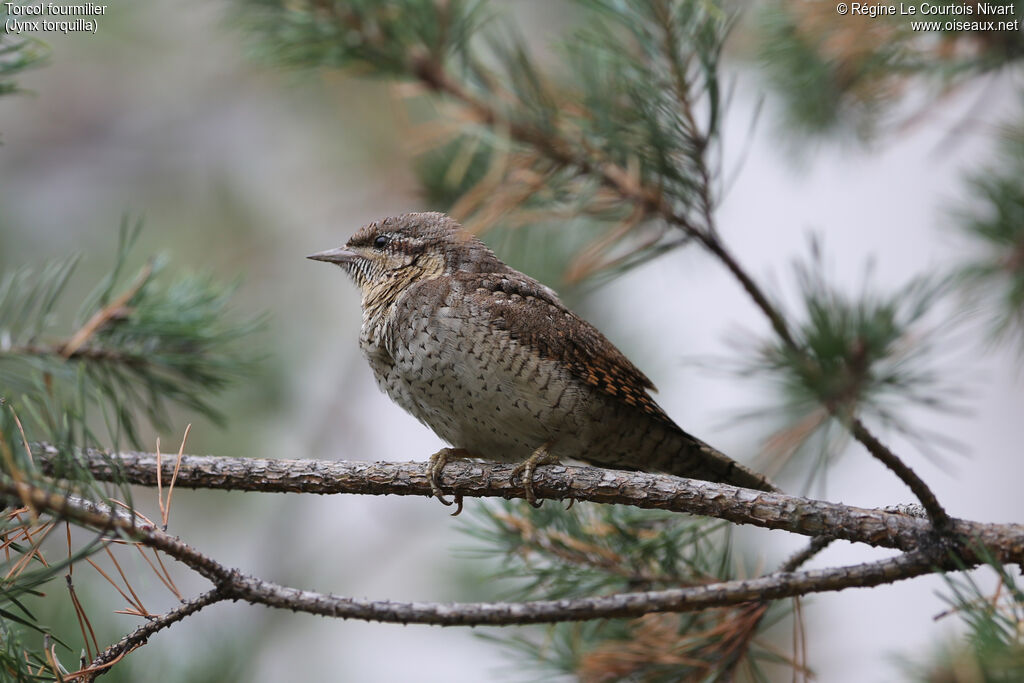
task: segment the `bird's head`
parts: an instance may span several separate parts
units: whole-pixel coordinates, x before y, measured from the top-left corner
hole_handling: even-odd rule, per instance
[[[420,281],[436,278],[460,270],[471,272],[490,272],[506,268],[490,249],[453,219],[443,213],[411,213],[374,222],[358,230],[344,246],[311,255],[307,258],[338,264],[343,268],[360,288],[365,300],[381,297],[392,299],[405,288]]]

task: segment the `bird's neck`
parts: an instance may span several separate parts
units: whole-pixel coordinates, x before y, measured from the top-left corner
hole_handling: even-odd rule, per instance
[[[408,283],[402,278],[387,278],[364,290],[362,298],[362,329],[363,337],[368,341],[375,344],[382,340],[387,322],[400,296],[407,289]]]

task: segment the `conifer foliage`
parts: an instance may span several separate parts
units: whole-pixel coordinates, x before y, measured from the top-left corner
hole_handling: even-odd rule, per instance
[[[1024,603],[1018,569],[1024,561],[1021,527],[953,520],[925,481],[879,435],[901,434],[935,446],[903,413],[907,406],[940,411],[955,409],[929,311],[938,305],[983,311],[987,326],[958,320],[975,337],[1024,348],[1024,106],[1009,111],[992,163],[964,174],[972,202],[950,207],[948,218],[966,245],[963,262],[948,273],[909,274],[902,289],[884,292],[868,280],[860,292],[846,292],[828,279],[818,244],[792,271],[800,295],[788,305],[743,267],[716,222],[723,195],[722,137],[733,69],[766,74],[796,139],[881,141],[899,126],[911,85],[933,94],[917,107],[934,107],[949,89],[1002,70],[1019,72],[1024,33],[917,35],[895,20],[837,16],[833,4],[775,0],[745,14],[720,0],[596,0],[578,4],[579,23],[545,56],[495,4],[478,0],[234,0],[232,13],[259,59],[270,68],[332,70],[404,84],[410,114],[421,130],[417,165],[427,201],[483,233],[559,245],[567,283],[613,278],[672,249],[695,249],[730,273],[768,324],[735,368],[777,387],[775,402],[756,413],[774,420],[767,465],[795,484],[824,479],[836,457],[872,456],[909,487],[921,505],[912,509],[866,511],[770,493],[760,502],[727,487],[699,489],[638,473],[610,494],[599,477],[566,482],[553,469],[536,484],[541,497],[603,501],[617,495],[632,505],[488,503],[467,511],[463,521],[478,573],[491,566],[507,592],[485,596],[489,602],[440,605],[350,599],[288,588],[228,568],[136,513],[128,484],[158,485],[164,527],[173,483],[179,475],[193,487],[417,495],[430,491],[422,474],[389,478],[357,463],[324,480],[327,464],[289,461],[290,471],[267,477],[271,463],[239,459],[118,457],[119,450],[140,449],[143,423],[173,430],[180,415],[194,413],[219,420],[218,394],[254,366],[253,353],[237,346],[262,324],[232,311],[230,286],[179,269],[172,259],[141,261],[132,251],[141,225],[125,219],[106,276],[84,297],[73,254],[55,264],[25,264],[0,275],[0,487],[4,577],[0,592],[0,677],[13,680],[86,680],[101,675],[156,633],[220,600],[236,600],[336,617],[442,624],[544,624],[490,637],[538,675],[567,674],[585,681],[768,680],[783,669],[795,680],[808,677],[800,595],[891,582],[936,570],[946,572],[949,618],[962,619],[967,636],[927,658],[907,657],[907,676],[921,680],[1016,680],[1024,669]],[[181,606],[163,615],[149,614],[128,585],[125,597],[145,623],[119,641],[95,632],[76,595],[72,568],[127,548],[139,552]],[[808,549],[770,568],[732,532],[732,521],[790,530],[811,537]],[[802,565],[837,537],[900,550],[895,559],[805,573]],[[45,60],[45,45],[0,33],[0,94],[17,93],[16,76]],[[44,594],[73,603],[79,630],[53,634],[24,601]],[[191,598],[181,595],[163,561],[169,556],[212,582],[210,591]],[[660,486],[718,519],[684,515],[644,494]],[[738,24],[760,45],[746,61],[725,59]],[[969,570],[981,566],[996,576],[996,594],[984,591]],[[509,474],[499,466],[479,466],[497,481]],[[67,535],[58,553],[42,542]]]

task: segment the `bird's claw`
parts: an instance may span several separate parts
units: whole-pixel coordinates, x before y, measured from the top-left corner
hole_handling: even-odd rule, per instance
[[[432,494],[436,498],[443,504],[449,506],[456,503],[457,508],[452,516],[456,516],[461,513],[463,506],[463,497],[455,492],[453,500],[445,499],[441,486],[440,479],[444,466],[452,460],[471,457],[469,453],[463,449],[449,448],[443,448],[431,456],[428,462],[427,472]]]
[[[460,494],[455,494],[453,498],[454,502],[457,506],[456,510],[449,516],[455,517],[460,515],[463,509],[463,496]]]
[[[516,466],[511,474],[513,478],[521,474],[523,478],[523,483],[525,498],[530,505],[535,508],[541,507],[542,503],[537,500],[533,487],[533,478],[537,465],[558,463],[558,459],[549,452],[551,442],[547,442],[535,450],[528,459]]]

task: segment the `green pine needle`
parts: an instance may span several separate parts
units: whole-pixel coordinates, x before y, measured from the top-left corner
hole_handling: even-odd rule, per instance
[[[944,574],[948,592],[942,597],[950,607],[942,617],[957,616],[967,628],[965,636],[955,642],[947,643],[931,652],[928,657],[917,661],[904,659],[900,663],[910,679],[924,683],[935,682],[964,683],[1007,683],[1024,680],[1024,589],[1011,571],[991,558],[987,566],[995,576],[998,585],[994,591],[984,590],[975,578],[979,573]]]
[[[943,449],[960,450],[960,445],[942,435],[916,429],[905,413],[912,406],[948,413],[960,411],[958,381],[940,361],[952,350],[944,345],[954,338],[961,323],[955,316],[938,320],[927,316],[949,291],[948,280],[921,277],[890,293],[879,293],[872,288],[869,268],[862,291],[854,295],[841,291],[828,278],[819,247],[814,242],[810,262],[795,264],[800,294],[800,309],[790,317],[797,322],[791,328],[797,350],[773,336],[757,342],[755,348],[741,348],[742,359],[733,369],[741,376],[767,379],[776,389],[770,407],[748,411],[743,418],[768,420],[776,425],[766,448],[767,456],[778,460],[772,467],[795,466],[805,474],[805,489],[817,480],[824,484],[829,465],[849,444],[849,434],[843,423],[856,417],[876,422],[912,440],[924,453],[941,461]]]
[[[0,32],[0,95],[23,92],[16,82],[15,77],[28,70],[45,65],[49,58],[50,52],[49,46],[42,41],[29,35],[9,33],[5,30]],[[11,16],[5,4],[0,3],[0,24],[5,26]],[[15,0],[14,4],[24,4]]]
[[[0,383],[7,401],[26,421],[32,440],[68,445],[101,447],[125,437],[135,447],[142,447],[138,419],[141,415],[158,428],[169,428],[169,408],[177,405],[219,422],[223,419],[210,400],[253,367],[251,336],[258,331],[261,321],[242,318],[231,311],[230,298],[235,286],[222,286],[206,275],[185,274],[165,279],[161,261],[152,261],[129,280],[124,275],[139,226],[123,225],[120,246],[110,272],[86,300],[73,327],[62,335],[54,333],[56,303],[65,298],[77,259],[73,258],[34,270],[23,268],[0,278]],[[106,439],[97,434],[93,413],[97,408],[108,429]]]
[[[495,569],[481,584],[506,586],[503,593],[487,597],[514,600],[556,599],[634,591],[657,590],[735,578],[730,529],[725,523],[623,506],[607,506],[578,503],[570,510],[549,503],[536,509],[521,501],[479,505],[462,529],[478,542],[467,554],[480,559],[492,558]],[[743,667],[752,680],[767,680],[758,674],[761,665],[777,659],[757,644],[756,635],[789,614],[785,603],[773,603],[763,615],[758,604],[691,614],[657,614],[633,620],[616,619],[584,623],[565,623],[485,637],[504,647],[516,660],[518,674],[525,665],[541,679],[554,673],[596,680],[617,671],[618,679],[662,681],[715,678],[735,666]],[[744,627],[752,623],[754,642],[748,641]]]
[[[967,240],[975,256],[964,261],[958,271],[958,282],[971,303],[987,312],[991,337],[994,341],[1016,344],[1024,356],[1024,183],[1024,123],[1005,130],[1000,138],[998,162],[983,171],[975,173],[968,178],[968,186],[972,200],[953,213],[958,227]]]

